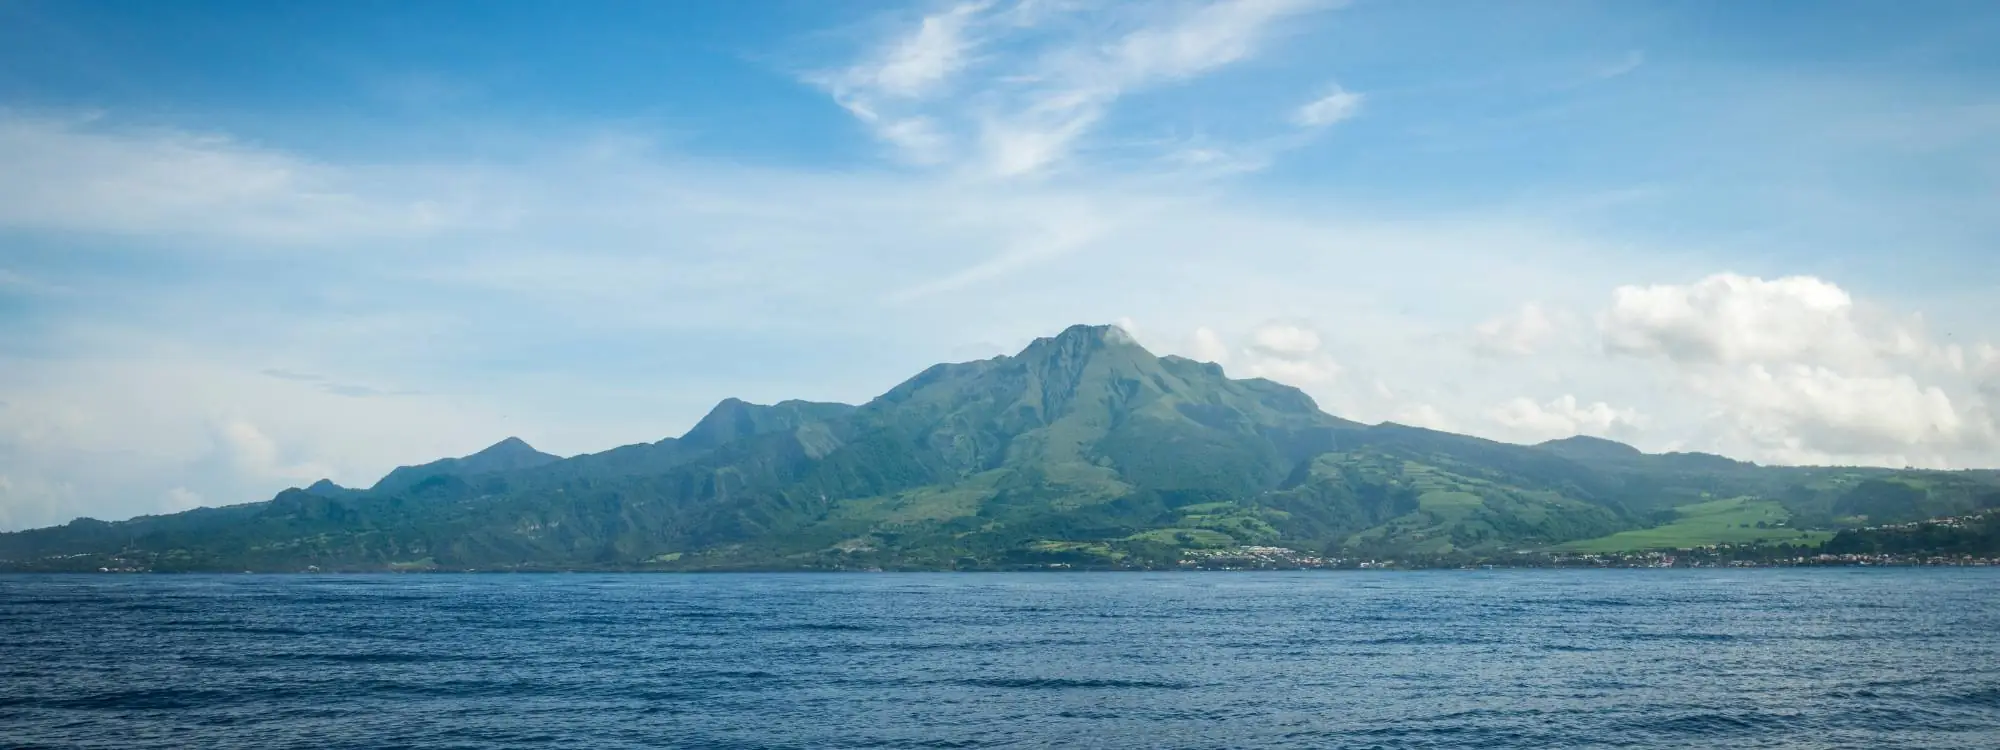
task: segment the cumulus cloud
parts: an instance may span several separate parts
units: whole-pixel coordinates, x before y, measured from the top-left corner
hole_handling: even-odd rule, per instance
[[[2000,393],[2000,348],[1988,343],[1982,343],[1973,349],[1969,357],[1972,364],[1969,366],[1975,383],[1983,390],[1991,394]]]
[[[1822,367],[1803,365],[1774,366],[1752,365],[1736,370],[1695,376],[1697,387],[1724,407],[1716,416],[1731,428],[1734,436],[1775,460],[1790,463],[1831,463],[1857,460],[1943,467],[1955,463],[1949,456],[1993,445],[1995,429],[1982,404],[1958,403],[1939,386],[1922,384],[1909,375],[1852,376]]]
[[[1264,378],[1299,387],[1321,386],[1335,381],[1344,369],[1326,349],[1321,333],[1302,321],[1272,321],[1257,326],[1238,338],[1235,344],[1213,329],[1205,326],[1195,328],[1182,344],[1179,351],[1192,359],[1226,365],[1234,378]]]
[[[1617,353],[1661,357],[1682,363],[1727,363],[1817,360],[1864,355],[1870,347],[1855,321],[1853,298],[1841,287],[1814,277],[1798,276],[1768,280],[1722,272],[1687,285],[1624,286],[1614,290],[1612,305],[1600,321],[1607,347]]]
[[[1325,348],[1320,333],[1302,322],[1273,322],[1253,329],[1241,351],[1240,368],[1248,377],[1261,377],[1296,386],[1307,386],[1331,382],[1341,374],[1343,368]]]
[[[323,464],[307,460],[296,460],[280,447],[277,442],[254,424],[246,420],[235,419],[218,426],[217,432],[224,450],[224,458],[233,465],[239,474],[256,479],[307,482],[332,475],[335,471]]]
[[[1600,437],[1627,437],[1638,432],[1648,420],[1636,410],[1618,408],[1601,401],[1583,404],[1572,395],[1566,394],[1552,400],[1539,403],[1527,397],[1514,398],[1488,411],[1486,416],[1524,442],[1537,442],[1580,435]]]
[[[1248,345],[1249,349],[1262,355],[1283,358],[1310,356],[1320,350],[1322,343],[1318,332],[1301,324],[1291,323],[1273,323],[1261,327],[1252,332]]]
[[[1875,463],[1953,466],[1979,462],[1994,443],[1996,427],[1990,393],[1969,370],[1984,349],[1930,341],[1916,316],[1897,316],[1861,305],[1842,287],[1818,278],[1798,276],[1770,280],[1724,273],[1689,284],[1620,287],[1599,322],[1608,351],[1667,363],[1682,385],[1709,405],[1711,426],[1721,444],[1764,460],[1786,463]]]

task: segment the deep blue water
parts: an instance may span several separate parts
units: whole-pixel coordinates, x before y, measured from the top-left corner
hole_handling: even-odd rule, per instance
[[[0,576],[0,747],[717,747],[746,748],[922,747],[1791,748],[2000,748],[2000,569],[1114,574],[176,576]]]

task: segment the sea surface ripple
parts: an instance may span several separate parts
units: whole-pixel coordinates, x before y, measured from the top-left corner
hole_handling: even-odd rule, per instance
[[[188,576],[0,576],[0,748],[249,748],[962,748],[1043,746],[1217,748],[2000,748],[2000,569],[1848,569],[1842,570],[1647,570],[1378,573]]]

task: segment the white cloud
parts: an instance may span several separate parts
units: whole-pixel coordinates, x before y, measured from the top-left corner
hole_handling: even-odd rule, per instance
[[[1176,17],[1155,21],[1107,44],[1063,48],[1046,55],[1029,76],[1045,83],[1029,88],[1013,113],[984,118],[981,131],[990,147],[991,171],[999,176],[1018,176],[1037,172],[1067,155],[1076,141],[1099,122],[1113,102],[1130,92],[1194,77],[1252,56],[1274,21],[1312,8],[1314,3],[1291,0],[1221,0]]]
[[[324,465],[307,460],[294,460],[269,436],[251,422],[241,419],[232,419],[217,427],[225,458],[238,474],[251,479],[306,483],[332,475],[334,470]]]
[[[1300,107],[1294,117],[1294,122],[1302,127],[1317,128],[1329,126],[1350,119],[1359,114],[1364,98],[1362,94],[1347,91],[1336,85],[1325,95]]]
[[[1535,354],[1558,333],[1558,315],[1552,314],[1539,303],[1527,303],[1508,315],[1490,319],[1475,326],[1475,351],[1492,356],[1525,356]]]
[[[1073,143],[1096,123],[1101,113],[1095,110],[1064,107],[1050,107],[1007,119],[988,120],[981,125],[980,141],[985,150],[983,170],[997,177],[1017,177],[1038,172],[1066,156]]]
[[[968,56],[976,42],[970,33],[974,25],[991,6],[991,2],[967,2],[921,18],[907,35],[891,40],[866,61],[830,74],[816,74],[812,79],[831,93],[835,101],[872,129],[878,138],[894,147],[908,161],[925,166],[940,163],[948,159],[954,144],[935,119],[921,114],[893,115],[887,111],[906,111],[913,101],[936,95],[968,62]]]
[[[467,453],[516,431],[541,434],[542,428],[511,427],[483,405],[449,397],[357,398],[327,393],[316,383],[270,377],[247,365],[236,365],[124,338],[111,355],[98,353],[62,360],[0,358],[0,390],[10,402],[0,413],[0,473],[12,478],[11,489],[0,489],[0,529],[53,524],[81,515],[108,518],[181,510],[194,504],[229,504],[267,499],[278,490],[327,477],[348,485],[367,485],[396,465]]]
[[[1186,350],[1189,357],[1198,361],[1220,364],[1225,364],[1229,361],[1228,347],[1223,341],[1220,335],[1212,329],[1204,326],[1196,328],[1190,335]]]
[[[1572,395],[1567,394],[1541,404],[1527,397],[1514,398],[1488,411],[1486,416],[1509,432],[1511,436],[1524,442],[1538,442],[1581,435],[1612,438],[1629,436],[1638,432],[1647,422],[1646,417],[1635,410],[1618,408],[1601,401],[1583,404]]]
[[[1608,351],[1665,362],[1688,393],[1705,402],[1712,439],[1737,454],[1780,463],[1854,463],[1956,466],[1989,462],[1997,430],[1991,398],[1968,370],[1982,349],[1930,342],[1917,316],[1898,316],[1862,305],[1840,286],[1813,277],[1759,278],[1720,273],[1691,284],[1619,288],[1600,322]]]
[[[1168,22],[1151,25],[1132,32],[1113,44],[1104,56],[1098,76],[1119,88],[1158,79],[1172,80],[1189,77],[1251,56],[1272,22],[1312,8],[1317,3],[1300,0],[1225,0],[1209,3]]]
[[[1686,285],[1624,286],[1615,290],[1611,307],[1600,320],[1607,347],[1618,353],[1661,357],[1681,363],[1729,363],[1843,359],[1866,355],[1871,347],[1854,318],[1854,301],[1844,289],[1814,277],[1799,276],[1768,280],[1723,272]]]
[[[920,97],[932,93],[950,77],[964,66],[971,42],[966,33],[976,16],[992,6],[989,2],[960,3],[944,11],[924,17],[910,35],[896,41],[871,63],[850,68],[837,84],[843,88],[864,90],[879,95],[899,97]]]
[[[1330,383],[1340,375],[1343,369],[1330,352],[1326,351],[1320,333],[1300,322],[1275,322],[1260,326],[1252,331],[1240,352],[1240,368],[1248,377],[1261,377],[1296,386],[1310,386]]]
[[[1330,355],[1320,354],[1307,357],[1293,358],[1270,357],[1255,359],[1242,369],[1245,376],[1255,378],[1264,378],[1289,385],[1308,386],[1330,382],[1337,378],[1343,369]]]
[[[1714,321],[1726,305],[1681,288],[1667,315],[1610,317],[1637,356],[1552,361],[1560,382],[1474,358],[1456,322],[1535,298],[1553,320],[1565,289],[1612,289],[1609,277],[1667,278],[1645,264],[1659,255],[1520,213],[1374,216],[1332,200],[1293,210],[1199,185],[1085,174],[1073,180],[992,184],[927,173],[761,169],[673,158],[632,139],[605,138],[582,150],[570,138],[504,166],[348,165],[186,133],[125,130],[111,123],[39,123],[71,131],[49,142],[149,155],[197,142],[229,161],[244,150],[307,175],[369,211],[320,214],[272,209],[290,199],[200,200],[136,214],[85,206],[52,222],[0,205],[0,228],[95,234],[199,233],[207,242],[173,245],[185,283],[95,282],[118,269],[20,265],[19,276],[64,287],[78,304],[0,330],[0,476],[0,527],[155,512],[176,487],[214,504],[258,500],[322,472],[345,484],[366,484],[395,465],[466,453],[513,433],[554,452],[577,452],[676,434],[720,397],[864,399],[972,341],[1021,342],[1072,323],[1135,316],[1152,332],[1192,332],[1182,352],[1226,364],[1233,377],[1263,376],[1301,386],[1338,415],[1510,436],[1484,412],[1518,393],[1587,393],[1665,422],[1734,404],[1679,380],[1654,390],[1649,373],[1720,367],[1670,353],[1678,340],[1712,360],[1804,351],[1840,377],[1893,377],[1906,366],[1918,388],[1942,391],[1958,421],[1956,447],[1928,438],[1909,454],[1958,465],[1992,462],[1977,446],[1987,388],[2000,388],[2000,351],[1977,343],[1983,319],[1958,320],[1958,354],[1925,338],[1921,325],[1849,305],[1858,347],[1771,346]],[[1713,437],[1676,423],[1648,425],[1644,438],[1767,460],[1788,443],[1730,423]],[[322,231],[364,251],[287,258],[286,267],[196,265]],[[43,171],[54,185],[146,182],[159,162],[80,159],[73,174]],[[478,210],[413,232],[394,207],[421,204],[504,207],[505,233]],[[1759,418],[1793,432],[1815,423],[1795,409]],[[359,384],[393,399],[328,392],[328,384]],[[271,370],[327,373],[319,382],[270,377]],[[0,191],[31,192],[20,173],[5,172]],[[92,322],[117,327],[120,336],[79,336]],[[1796,451],[1843,449],[1806,435]],[[1542,347],[1525,367],[1569,352]],[[320,262],[292,273],[293,259]]]
[[[929,118],[919,116],[878,123],[876,130],[879,137],[897,148],[897,153],[910,162],[922,165],[932,165],[942,163],[949,159],[951,145],[949,137],[941,131],[937,123]]]
[[[1132,93],[1194,78],[1253,56],[1279,20],[1326,4],[1304,0],[1219,0],[1187,6],[1127,6],[1077,15],[1075,10],[1025,2],[1002,7],[992,3],[962,3],[928,16],[875,51],[865,62],[813,78],[841,104],[914,163],[956,166],[968,174],[1005,178],[1042,174],[1064,162],[1105,118],[1115,101]],[[969,75],[974,48],[981,49],[981,75]],[[957,79],[962,91],[947,91],[946,83]],[[1051,21],[1074,20],[1051,30]]]
[[[1309,356],[1319,351],[1322,345],[1319,333],[1302,325],[1290,323],[1275,323],[1258,328],[1252,333],[1248,347],[1259,354],[1286,358]]]
[[[1729,431],[1729,437],[1776,461],[1788,463],[1833,463],[1863,461],[1949,466],[1957,463],[1951,456],[1994,446],[1995,426],[1979,404],[1958,403],[1939,386],[1922,384],[1909,375],[1856,376],[1809,365],[1772,366],[1751,365],[1718,373],[1695,375],[1696,387],[1720,406],[1716,417]]]
[[[1185,345],[1189,358],[1227,365],[1233,378],[1263,378],[1299,387],[1325,386],[1336,380],[1344,369],[1325,347],[1320,333],[1299,320],[1262,323],[1242,337],[1239,344],[1232,347],[1214,330],[1205,326],[1194,328]]]

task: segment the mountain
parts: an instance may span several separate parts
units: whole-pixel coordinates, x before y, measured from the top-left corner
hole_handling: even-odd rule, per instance
[[[442,459],[421,465],[398,467],[368,490],[373,493],[385,493],[402,491],[424,480],[441,476],[461,477],[535,467],[560,461],[562,457],[540,452],[518,437],[509,437],[470,456]]]
[[[842,418],[855,409],[852,405],[788,400],[769,406],[753,404],[729,397],[720,403],[679,440],[683,445],[703,449],[711,449],[752,436],[797,429],[801,426]]]
[[[1504,559],[1523,552],[1720,543],[1815,544],[1840,530],[2000,508],[2000,474],[1876,469],[1765,467],[1702,454],[1649,454],[1613,441],[1581,436],[1527,447],[1396,424],[1364,425],[1327,414],[1296,388],[1261,379],[1229,379],[1217,365],[1151,354],[1116,326],[1074,326],[1005,357],[933,366],[861,406],[788,400],[771,406],[725,399],[683,436],[567,458],[545,454],[512,437],[474,455],[397,469],[365,491],[322,482],[260,502],[110,523],[92,520],[0,536],[0,568],[201,570],[396,569],[965,569],[1033,566],[1160,567],[1252,546],[1279,546],[1307,555],[1431,560]]]
[[[1583,461],[1623,461],[1637,459],[1644,455],[1639,449],[1623,443],[1590,436],[1579,435],[1572,437],[1548,441],[1537,445],[1536,447],[1573,459]]]
[[[305,488],[305,492],[322,497],[343,497],[357,492],[357,490],[350,489],[337,484],[328,479],[322,478]]]

